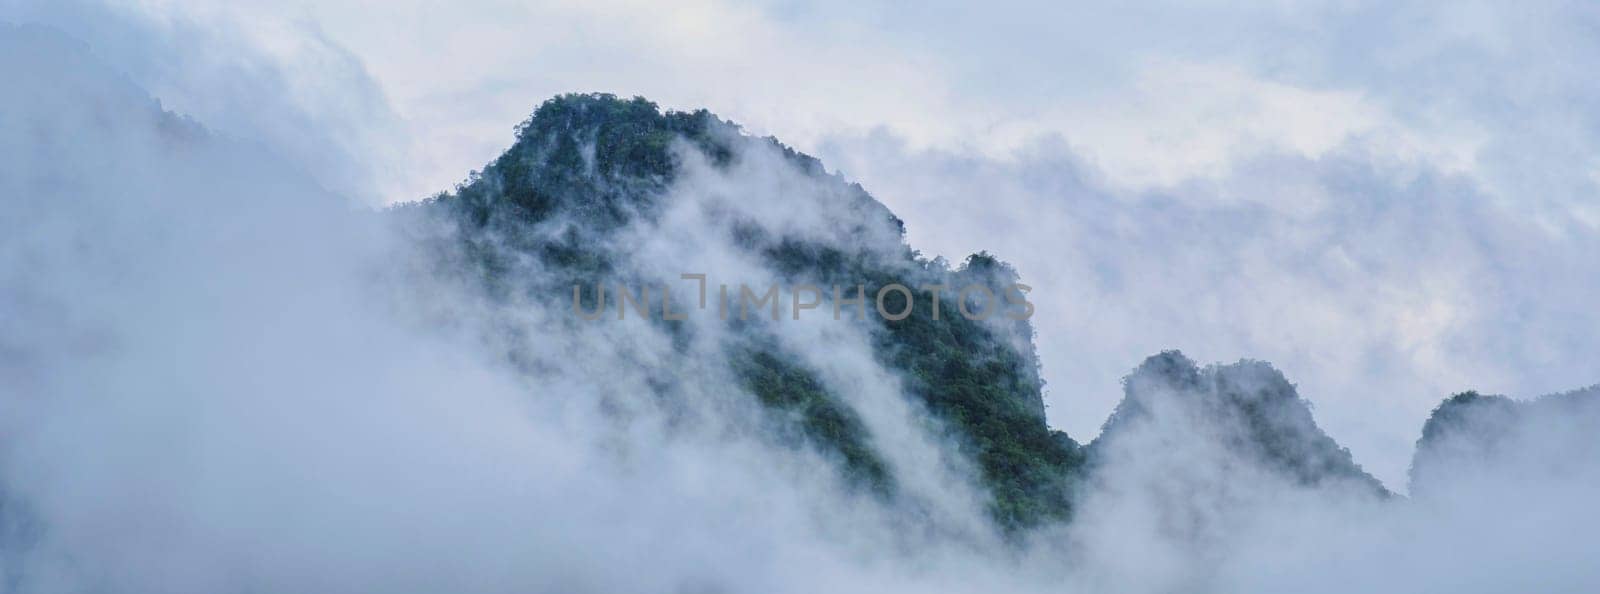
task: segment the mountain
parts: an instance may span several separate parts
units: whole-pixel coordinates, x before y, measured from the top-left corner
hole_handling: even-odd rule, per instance
[[[672,221],[688,217],[705,226],[684,232],[726,237],[731,255],[788,286],[863,286],[869,300],[884,286],[982,285],[999,294],[1019,280],[1017,272],[989,253],[974,254],[957,268],[922,256],[905,244],[902,221],[860,187],[772,138],[753,138],[707,111],[665,112],[649,101],[602,94],[571,94],[549,99],[517,128],[516,141],[505,153],[453,190],[404,209],[447,224],[447,232],[432,231],[421,239],[441,256],[436,268],[453,272],[500,300],[529,298],[557,308],[571,294],[575,310],[605,317],[628,315],[616,298],[630,288],[671,282],[673,257],[648,256],[661,248],[653,238],[672,233]],[[983,321],[956,314],[965,295],[941,294],[938,320],[927,295],[917,292],[910,316],[897,320],[866,314],[874,361],[904,380],[904,393],[932,419],[936,432],[976,466],[993,520],[1008,531],[1071,518],[1075,487],[1114,457],[1109,454],[1142,427],[1156,426],[1170,439],[1181,433],[1192,448],[1216,448],[1227,460],[1246,459],[1258,469],[1297,487],[1349,489],[1382,497],[1390,493],[1315,424],[1309,406],[1282,374],[1266,363],[1250,361],[1201,369],[1176,350],[1152,356],[1126,379],[1126,397],[1089,448],[1046,425],[1038,365],[1026,316],[996,316]],[[817,450],[838,461],[848,482],[879,497],[898,498],[900,478],[863,417],[858,396],[797,353],[786,321],[762,318],[720,320],[722,363],[767,411],[773,432],[787,442]],[[667,399],[692,397],[680,378],[662,368],[651,388]],[[651,327],[683,343],[705,328],[652,318]],[[904,296],[890,292],[886,309],[900,311]],[[1018,303],[1004,301],[999,313],[1016,314]],[[518,347],[510,345],[506,356],[518,360]],[[650,302],[649,290],[631,297]]]
[[[1183,471],[1221,477],[1242,464],[1286,484],[1307,488],[1332,488],[1383,496],[1390,495],[1380,482],[1355,463],[1349,451],[1339,445],[1316,425],[1308,403],[1298,395],[1294,385],[1267,362],[1247,361],[1201,368],[1178,351],[1168,351],[1148,358],[1124,380],[1125,395],[1088,450],[1096,466],[1126,462],[1117,458],[1148,453],[1151,439],[1162,441],[1160,449],[1177,449],[1188,453]]]
[[[401,210],[447,222],[447,229],[422,234],[440,256],[437,269],[454,271],[502,301],[525,298],[558,305],[570,296],[585,310],[627,316],[617,299],[631,288],[671,284],[690,271],[682,259],[643,256],[673,222],[687,217],[697,222],[683,234],[717,239],[715,246],[699,245],[679,251],[714,252],[748,271],[736,281],[757,278],[787,287],[822,287],[820,319],[859,285],[867,300],[863,323],[875,362],[895,374],[905,394],[932,419],[932,431],[956,447],[958,457],[973,461],[990,498],[989,513],[1003,528],[1016,529],[1070,517],[1069,483],[1083,461],[1077,442],[1046,425],[1032,330],[1010,288],[1019,277],[1008,265],[988,254],[976,254],[954,269],[940,259],[925,259],[904,243],[902,222],[858,186],[827,172],[820,162],[768,138],[754,138],[708,112],[663,112],[647,100],[591,94],[559,96],[544,103],[518,129],[514,146],[454,190]],[[765,316],[686,324],[652,318],[651,328],[687,345],[696,333],[719,334],[724,365],[765,408],[777,434],[839,460],[852,484],[883,497],[898,497],[901,478],[877,446],[860,410],[860,399],[830,381],[796,349],[798,325]],[[662,368],[655,390],[665,397],[691,397],[683,378]],[[891,320],[871,310],[903,311],[907,295],[890,289],[881,305],[873,297],[896,283],[914,291],[909,317]],[[981,290],[963,295],[957,289],[974,285],[1008,298],[978,303]],[[994,307],[988,319],[971,319],[959,312],[979,310]],[[935,309],[928,285],[944,285]],[[693,297],[672,295],[674,302],[691,304]]]
[[[1523,401],[1496,395],[1483,395],[1471,391],[1458,394],[1442,402],[1426,421],[1416,447],[1410,471],[1411,492],[1418,496],[1432,496],[1468,482],[1486,481],[1506,486],[1547,481],[1553,478],[1577,476],[1592,472],[1593,461],[1600,458],[1600,385]]]

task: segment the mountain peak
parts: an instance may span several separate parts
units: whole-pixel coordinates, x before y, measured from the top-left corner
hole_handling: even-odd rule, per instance
[[[1202,368],[1179,351],[1173,350],[1150,356],[1124,380],[1125,396],[1106,423],[1100,436],[1090,447],[1099,452],[1123,439],[1140,439],[1137,435],[1154,432],[1185,447],[1222,449],[1230,460],[1248,460],[1267,472],[1300,486],[1313,487],[1336,483],[1357,485],[1361,489],[1387,496],[1382,484],[1356,464],[1350,454],[1317,426],[1308,403],[1299,396],[1294,385],[1278,370],[1264,361],[1247,360]]]
[[[1486,480],[1508,486],[1519,483],[1541,483],[1553,477],[1590,472],[1582,461],[1600,459],[1600,391],[1600,385],[1521,402],[1501,395],[1486,395],[1473,391],[1462,392],[1443,401],[1430,415],[1417,442],[1409,477],[1413,495],[1436,495],[1455,482]]]
[[[921,257],[905,244],[902,221],[860,187],[773,138],[755,138],[707,111],[665,112],[645,99],[580,93],[551,98],[518,127],[515,145],[450,193],[440,194],[422,207],[452,224],[447,236],[424,237],[458,271],[465,268],[504,300],[532,298],[562,308],[567,298],[621,313],[600,289],[675,285],[681,272],[708,273],[711,283],[727,283],[738,300],[739,284],[823,288],[822,306],[860,287],[864,308],[829,332],[856,341],[880,372],[840,381],[808,361],[805,349],[824,348],[806,326],[773,319],[700,318],[641,329],[664,334],[663,341],[686,348],[698,337],[716,337],[703,351],[725,359],[719,374],[732,376],[768,412],[775,436],[835,459],[850,481],[884,497],[938,499],[905,486],[903,464],[920,464],[914,452],[889,452],[875,446],[875,424],[868,392],[891,392],[933,418],[934,438],[973,462],[989,496],[989,515],[1007,530],[1067,518],[1070,511],[1068,482],[1082,459],[1075,442],[1047,426],[1031,326],[1008,295],[1019,273],[990,253],[974,254],[959,269]],[[650,387],[663,402],[701,397],[708,389],[691,378]],[[991,298],[984,318],[968,319],[960,288],[982,284]],[[898,311],[905,300],[893,291],[885,304],[874,303],[893,285],[908,289],[912,306],[905,317],[886,318],[875,311]],[[925,285],[950,287],[930,296]]]

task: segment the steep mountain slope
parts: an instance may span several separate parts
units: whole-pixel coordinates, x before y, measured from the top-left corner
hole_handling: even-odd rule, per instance
[[[858,186],[827,173],[818,161],[771,140],[751,138],[705,111],[662,113],[649,101],[601,95],[568,95],[549,100],[518,128],[517,141],[507,152],[453,191],[408,209],[449,221],[448,231],[427,236],[443,259],[439,269],[465,270],[500,300],[527,299],[555,305],[573,296],[575,309],[627,316],[615,299],[630,288],[662,285],[674,303],[694,303],[693,285],[683,285],[679,273],[708,273],[713,300],[719,283],[749,285],[759,294],[770,283],[781,285],[784,316],[703,320],[710,312],[697,312],[689,324],[651,317],[651,331],[685,345],[705,335],[718,335],[728,369],[768,411],[776,433],[841,461],[852,483],[892,498],[900,481],[862,417],[860,396],[806,361],[811,325],[790,319],[788,287],[816,286],[822,305],[808,317],[850,320],[869,335],[873,359],[899,381],[904,394],[931,418],[930,431],[956,446],[959,459],[972,460],[991,499],[990,512],[1000,525],[1012,529],[1069,517],[1069,483],[1081,461],[1077,443],[1046,426],[1030,326],[1018,301],[991,299],[988,320],[969,319],[957,312],[983,310],[974,292],[965,304],[956,290],[976,283],[1001,296],[1018,277],[1008,266],[983,253],[955,268],[921,257],[904,244],[901,222]],[[719,238],[715,248],[699,245],[693,251],[717,253],[716,270],[705,270],[652,244],[686,218],[694,222],[683,234]],[[914,291],[910,316],[895,321],[873,313],[880,289],[895,283]],[[654,389],[665,399],[692,397],[682,378],[662,367]],[[887,312],[903,311],[907,295],[890,290],[882,303]],[[943,285],[937,312],[926,285]],[[865,305],[847,303],[859,284]],[[516,361],[520,347],[510,344],[507,355]]]

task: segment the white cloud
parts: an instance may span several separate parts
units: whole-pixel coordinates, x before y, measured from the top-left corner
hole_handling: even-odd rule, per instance
[[[994,160],[979,152],[916,151],[889,135],[836,139],[822,153],[906,217],[911,244],[951,258],[986,249],[1016,264],[1031,286],[1052,423],[1083,439],[1092,436],[1120,395],[1119,382],[1131,362],[1163,349],[1178,348],[1203,361],[1261,358],[1281,366],[1318,408],[1318,420],[1389,486],[1403,490],[1405,469],[1422,421],[1441,397],[1471,388],[1529,397],[1595,382],[1592,354],[1600,347],[1600,315],[1584,304],[1600,290],[1600,269],[1578,256],[1599,249],[1593,237],[1549,234],[1544,227],[1486,199],[1480,186],[1455,175],[1345,145],[1312,159],[1290,150],[1239,161],[1217,180],[1154,191],[1120,189],[1059,140],[1046,139],[1006,160]]]
[[[1354,140],[1381,149],[1387,154],[1456,171],[1467,170],[1476,149],[1472,142],[1433,137],[1409,127],[1358,91],[1306,89],[1258,77],[1236,66],[1163,58],[1139,65],[1132,84],[1115,92],[1083,98],[1008,122],[983,143],[986,153],[1002,159],[1042,134],[1062,134],[1102,170],[1112,184],[1132,190],[1172,186],[1196,179],[1213,180],[1228,177],[1236,163],[1257,153],[1285,151],[1314,159]]]

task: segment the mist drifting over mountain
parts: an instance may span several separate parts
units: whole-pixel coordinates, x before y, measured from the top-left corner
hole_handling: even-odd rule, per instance
[[[1045,140],[1003,160],[974,156],[972,146],[912,148],[886,130],[802,142],[847,164],[847,170],[697,105],[675,110],[633,95],[565,91],[528,97],[493,157],[428,194],[392,194],[418,153],[394,132],[421,115],[391,112],[383,84],[329,35],[206,28],[204,17],[128,7],[14,5],[0,15],[0,128],[0,592],[1579,592],[1599,589],[1600,398],[1595,310],[1597,232],[1582,216],[1502,217],[1485,195],[1504,188],[1424,160],[1402,164],[1374,157],[1373,133],[1311,157],[1273,150],[1242,158],[1225,177],[1134,189],[1112,159],[1096,164]],[[1415,419],[1338,392],[1367,380],[1317,387],[1294,371],[1319,363],[1366,378],[1449,372],[1496,351],[1463,347],[1495,315],[1560,339],[1516,342],[1513,375],[1590,376],[1547,395],[1479,395],[1470,379],[1429,376],[1453,391],[1391,396],[1431,402]],[[1212,361],[1182,348],[1258,342],[1282,329],[1294,368],[1250,357]],[[1121,361],[1119,389],[1099,392],[1059,369],[1086,369],[1149,339],[1185,337]],[[1399,460],[1344,443],[1346,435],[1384,435],[1403,422],[1410,441]],[[1051,403],[1079,394],[1112,404],[1089,419]],[[896,209],[869,181],[922,196]],[[1205,335],[1217,319],[1249,341]],[[984,234],[959,234],[961,221],[991,225]]]

